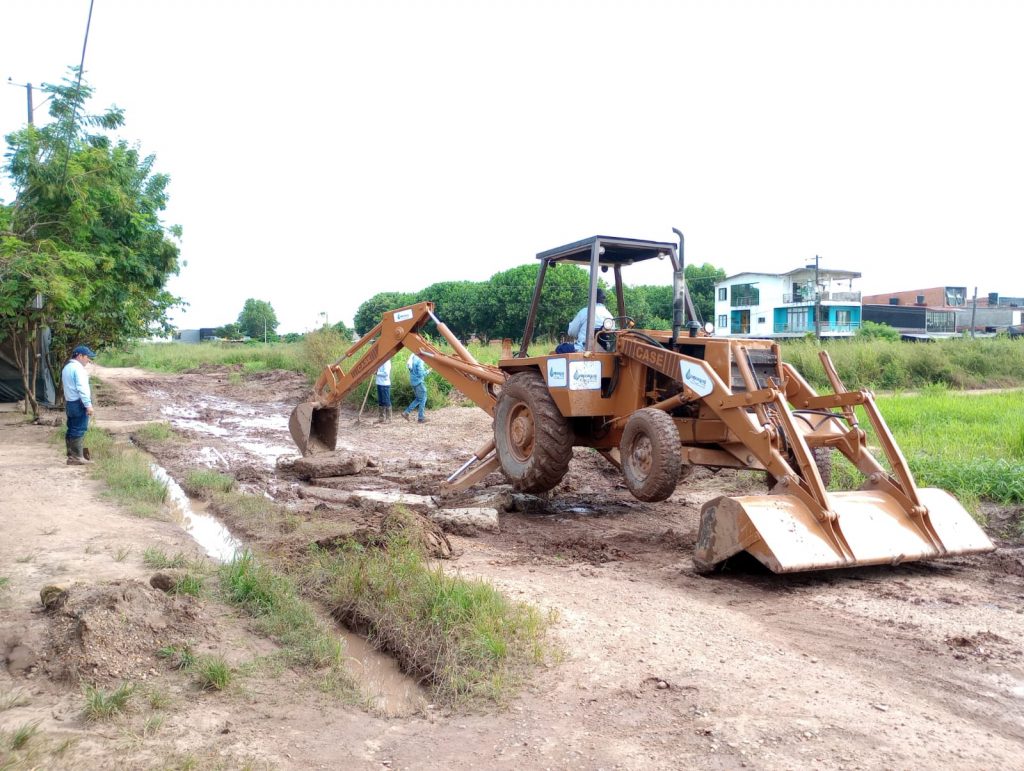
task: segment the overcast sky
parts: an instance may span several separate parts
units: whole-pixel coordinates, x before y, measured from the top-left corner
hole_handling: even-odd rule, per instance
[[[96,0],[85,65],[97,110],[113,103],[127,110],[122,136],[157,156],[156,168],[172,177],[166,223],[183,226],[182,269],[169,288],[191,304],[174,318],[182,329],[234,321],[249,296],[272,302],[284,331],[305,331],[323,320],[350,322],[359,303],[380,290],[417,290],[439,280],[478,279],[535,259],[536,252],[598,233],[672,241],[672,226],[686,232],[686,259],[738,271],[788,271],[821,256],[823,267],[861,270],[866,293],[950,284],[1024,296],[1024,2],[776,2],[645,2],[641,0],[509,2],[317,2]],[[0,0],[0,80],[56,82],[80,57],[89,0]],[[0,132],[19,128],[26,119],[25,89],[0,84]],[[669,283],[666,265],[626,277],[627,283]]]

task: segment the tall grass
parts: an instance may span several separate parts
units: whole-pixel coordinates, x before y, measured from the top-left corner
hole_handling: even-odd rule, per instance
[[[133,345],[104,351],[97,360],[104,366],[119,367],[134,367],[163,372],[183,372],[208,366],[225,365],[238,365],[250,371],[272,370],[277,369],[303,371],[301,344],[283,343],[252,343],[240,344],[216,342],[193,344],[176,342],[166,343],[153,343],[141,342]]]
[[[955,388],[1004,387],[1024,385],[1024,343],[1004,338],[953,338],[925,343],[911,343],[899,341],[855,339],[819,341],[805,339],[782,342],[781,347],[784,360],[796,367],[809,382],[819,390],[829,385],[817,354],[822,348],[827,349],[846,387],[891,390],[915,389],[938,383]]]

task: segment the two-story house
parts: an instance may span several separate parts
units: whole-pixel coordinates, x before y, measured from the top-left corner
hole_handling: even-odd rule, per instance
[[[819,331],[822,336],[835,337],[852,336],[861,324],[861,292],[854,288],[854,280],[862,277],[859,272],[811,267],[796,268],[783,274],[745,272],[728,277],[715,285],[715,326],[719,335],[762,338],[802,336]],[[814,318],[818,306],[818,323]]]

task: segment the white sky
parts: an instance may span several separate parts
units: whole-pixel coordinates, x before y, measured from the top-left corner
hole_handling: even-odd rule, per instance
[[[248,296],[272,302],[284,332],[311,329],[326,315],[350,322],[359,303],[380,290],[417,290],[438,280],[479,279],[532,260],[536,252],[597,233],[672,241],[673,225],[686,232],[686,261],[715,263],[729,272],[791,270],[821,254],[823,267],[859,270],[866,293],[951,284],[1024,296],[1024,2],[830,2],[470,1],[324,2],[96,0],[85,65],[97,110],[113,103],[128,111],[122,136],[157,155],[157,169],[172,176],[166,223],[183,225],[182,272],[169,287],[191,304],[174,318],[181,327],[216,326],[234,320]],[[89,0],[0,0],[0,133],[20,127],[25,119],[25,91],[5,82],[55,82],[79,59]],[[666,262],[654,273],[626,274],[626,283],[669,283]]]

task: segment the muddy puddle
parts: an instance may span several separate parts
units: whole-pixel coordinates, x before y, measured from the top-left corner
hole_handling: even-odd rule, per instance
[[[402,672],[396,660],[376,650],[365,638],[346,630],[337,630],[344,642],[349,668],[357,678],[375,710],[386,716],[399,716],[408,715],[423,709],[427,701],[427,694],[414,680]],[[229,562],[243,551],[243,546],[218,519],[205,512],[205,503],[190,498],[164,468],[151,462],[152,476],[166,486],[169,508],[176,523],[195,540],[208,556],[220,563]]]

